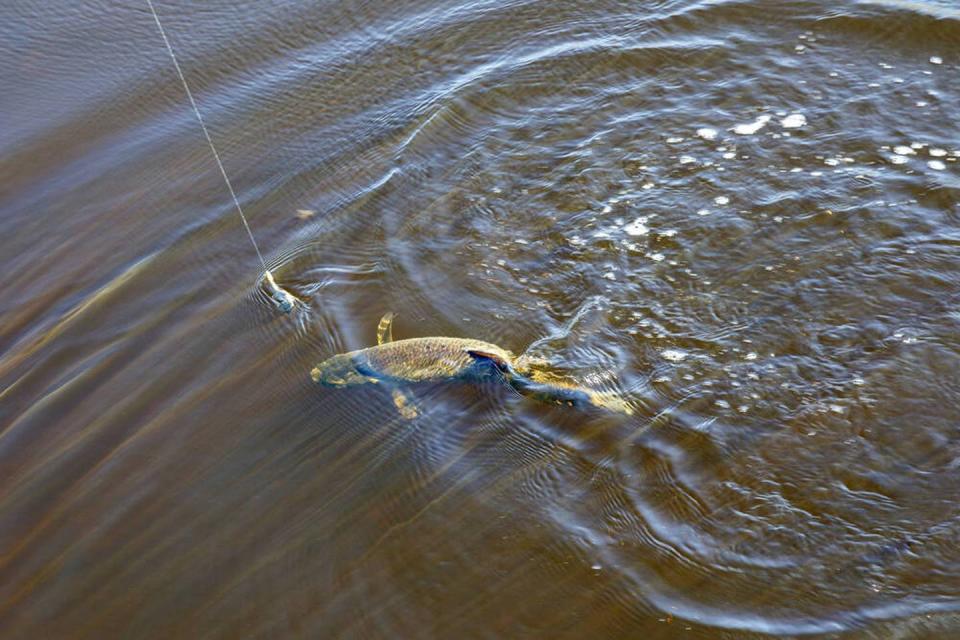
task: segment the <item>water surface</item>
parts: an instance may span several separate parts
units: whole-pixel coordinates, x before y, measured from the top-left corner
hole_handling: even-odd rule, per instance
[[[259,281],[260,268],[144,2],[91,1],[68,3],[23,2],[0,9],[0,107],[0,627],[9,638],[336,637],[352,638],[945,637],[960,633],[960,140],[960,12],[951,0],[442,2],[160,2],[158,8],[270,268],[305,304],[290,316],[276,312]],[[542,407],[499,388],[440,385],[416,390],[422,416],[404,421],[381,388],[323,389],[310,383],[309,368],[332,354],[373,344],[378,318],[396,311],[395,337],[445,335],[477,338],[536,355],[581,383],[623,394],[637,410],[631,418]]]

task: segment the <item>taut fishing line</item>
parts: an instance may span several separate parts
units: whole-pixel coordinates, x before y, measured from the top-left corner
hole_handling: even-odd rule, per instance
[[[282,311],[289,312],[294,308],[297,300],[292,294],[278,286],[272,274],[268,268],[245,215],[210,135],[169,40],[162,25],[158,14],[151,0],[146,0],[174,66],[218,167],[238,212],[244,227],[263,268],[264,276],[273,300]]]

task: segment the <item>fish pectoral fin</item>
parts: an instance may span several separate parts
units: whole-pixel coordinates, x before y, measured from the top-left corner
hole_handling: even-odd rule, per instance
[[[393,341],[392,332],[392,323],[395,316],[394,312],[386,312],[380,320],[377,329],[377,344],[380,345],[391,342]]]
[[[380,373],[371,367],[364,357],[355,356],[352,360],[354,368],[358,373],[373,382],[378,382],[381,377]]]
[[[399,389],[392,389],[391,394],[395,407],[404,419],[411,420],[419,416],[420,412],[416,405],[415,400],[412,395]]]
[[[467,352],[470,356],[478,360],[484,360],[492,362],[501,372],[506,372],[510,370],[510,363],[505,359],[501,355],[481,350],[468,349]]]

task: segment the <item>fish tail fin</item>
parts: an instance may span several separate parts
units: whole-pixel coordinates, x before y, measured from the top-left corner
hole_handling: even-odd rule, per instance
[[[590,402],[595,406],[609,411],[626,415],[634,415],[634,410],[629,403],[617,394],[610,392],[590,392]]]

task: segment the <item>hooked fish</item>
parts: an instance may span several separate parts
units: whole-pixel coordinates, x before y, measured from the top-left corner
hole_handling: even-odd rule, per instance
[[[333,356],[312,369],[311,376],[314,381],[327,386],[342,387],[364,384],[386,384],[391,390],[395,405],[404,417],[415,417],[417,412],[411,398],[399,387],[414,383],[452,381],[480,382],[487,381],[503,381],[520,394],[543,402],[578,407],[596,407],[629,415],[633,413],[631,407],[615,394],[588,389],[533,369],[528,358],[515,358],[511,352],[491,343],[472,339],[445,337],[426,337],[392,341],[392,312],[381,318],[377,333],[377,345]]]

